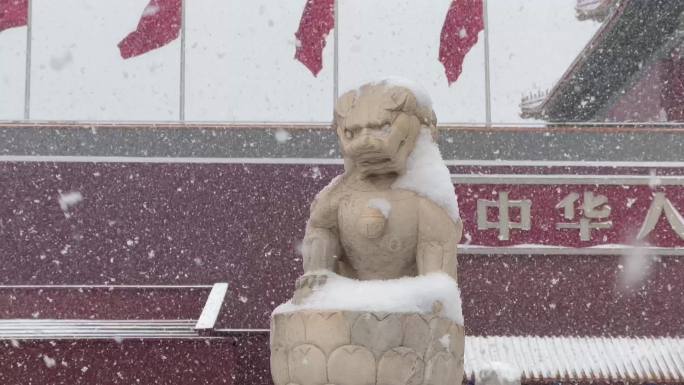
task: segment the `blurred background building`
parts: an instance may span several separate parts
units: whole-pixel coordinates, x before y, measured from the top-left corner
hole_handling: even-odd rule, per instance
[[[578,0],[576,8],[578,20],[590,19],[601,20],[603,24],[550,91],[534,93],[524,96],[521,105],[521,117],[541,119],[551,122],[653,122],[684,121],[684,2],[663,0],[644,1]]]

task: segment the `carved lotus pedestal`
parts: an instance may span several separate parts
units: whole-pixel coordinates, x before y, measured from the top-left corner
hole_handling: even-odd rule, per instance
[[[411,313],[388,313],[353,311],[325,311],[303,310],[290,313],[274,314],[271,320],[271,370],[275,385],[388,385],[411,384],[450,385],[461,384],[463,377],[464,328],[453,321],[442,316]]]

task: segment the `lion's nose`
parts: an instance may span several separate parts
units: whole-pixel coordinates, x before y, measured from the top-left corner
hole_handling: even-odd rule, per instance
[[[379,146],[378,145],[377,140],[370,135],[365,134],[360,136],[357,143],[357,147],[360,152],[368,152],[377,150]]]
[[[361,137],[362,139],[362,145],[367,146],[372,146],[373,144],[373,138],[366,132],[364,132]],[[363,130],[365,131],[365,129]]]

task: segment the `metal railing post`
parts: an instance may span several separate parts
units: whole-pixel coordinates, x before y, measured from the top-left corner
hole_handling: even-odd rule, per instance
[[[185,77],[186,73],[185,67],[186,51],[186,0],[181,0],[181,25],[180,48],[180,67],[179,102],[179,121],[185,121],[185,93],[186,81]]]
[[[27,7],[27,21],[26,44],[26,52],[25,75],[25,83],[24,106],[24,120],[30,120],[30,98],[31,80],[31,76],[32,34],[32,0],[28,0]]]
[[[487,0],[483,0],[483,11],[484,33],[485,78],[485,92],[486,114],[486,126],[491,126],[492,122],[491,113],[491,95],[490,72],[490,57],[489,38],[488,17],[488,13]]]
[[[339,96],[339,24],[339,0],[334,0],[334,30],[334,57],[333,70],[334,74],[333,87],[333,106],[335,105],[336,101]]]

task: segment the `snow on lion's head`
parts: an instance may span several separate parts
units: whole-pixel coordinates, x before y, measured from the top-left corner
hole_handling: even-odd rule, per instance
[[[413,150],[421,129],[429,129],[434,139],[436,135],[436,117],[429,98],[420,88],[405,81],[388,79],[378,82],[368,83],[355,90],[348,91],[339,98],[336,106],[333,124],[338,136],[347,171],[358,171],[364,176],[393,173],[397,175],[405,174],[408,156]]]

